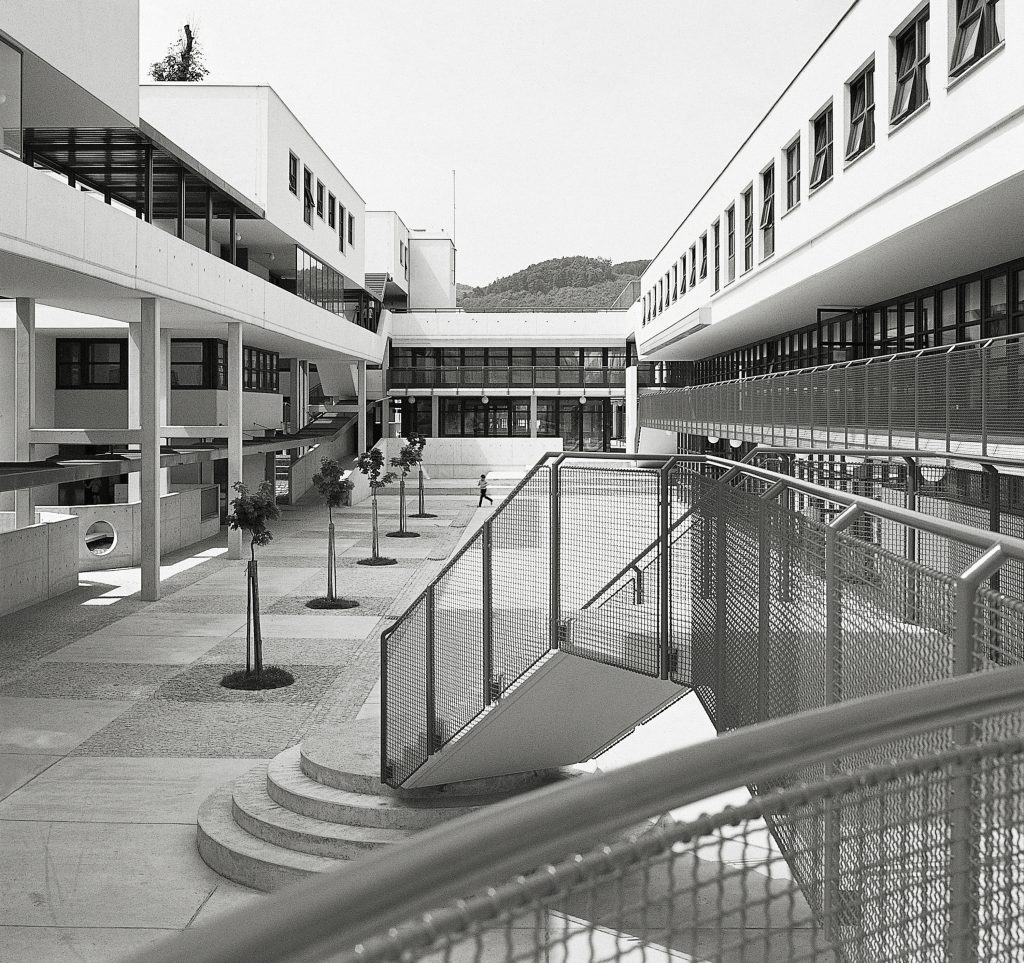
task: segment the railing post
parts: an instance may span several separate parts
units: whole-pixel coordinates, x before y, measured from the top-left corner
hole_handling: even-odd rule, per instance
[[[426,733],[426,756],[434,754],[438,748],[436,744],[435,668],[435,587],[432,583],[428,586],[425,601],[425,701]]]
[[[887,364],[887,402],[888,424],[888,448],[893,448],[893,363],[891,358]]]
[[[557,458],[550,466],[549,491],[549,646],[553,651],[559,648],[560,628],[560,464]]]
[[[758,525],[758,653],[756,722],[762,722],[768,718],[768,678],[770,659],[770,625],[772,605],[771,594],[771,547],[768,537],[768,526],[767,507],[786,487],[785,480],[776,481],[760,498],[764,504],[759,508]]]
[[[672,463],[670,459],[659,471],[659,584],[659,677],[663,680],[670,679],[670,665],[671,633],[670,602],[671,557],[669,496],[670,492],[669,479]]]
[[[945,353],[945,383],[944,387],[945,391],[945,450],[950,453],[951,447],[951,411],[950,396],[952,387],[950,381],[950,365],[951,349]]]
[[[957,766],[949,784],[946,808],[950,821],[950,914],[948,959],[971,963],[978,960],[977,953],[979,839],[979,830],[974,821],[971,764],[965,763]],[[983,582],[997,572],[1004,559],[1002,548],[996,544],[957,578],[954,616],[953,675],[964,676],[976,671],[976,647],[977,593]],[[967,747],[976,740],[977,724],[968,722],[952,727],[956,746]]]
[[[482,644],[483,706],[490,706],[491,700],[493,672],[492,668],[493,654],[493,620],[492,551],[493,542],[492,523],[490,519],[484,523],[481,535],[482,553]]]
[[[381,674],[380,707],[381,768],[381,782],[390,786],[393,775],[389,755],[387,702],[388,704],[388,643],[391,633],[387,630],[381,633],[381,647],[380,660]]]
[[[726,594],[728,572],[727,555],[726,513],[724,505],[719,502],[715,516],[715,598],[716,602],[715,619],[715,701],[717,717],[716,726],[719,732],[724,731],[726,719],[724,694],[727,599]]]
[[[919,397],[920,381],[919,367],[920,359],[920,355],[916,355],[914,361],[914,435],[915,449],[920,449]]]
[[[907,471],[905,491],[905,507],[910,511],[916,511],[918,498],[918,472],[916,458],[908,456],[904,456]],[[911,569],[908,573],[910,581],[908,588],[908,604],[907,617],[909,622],[916,622],[919,615],[919,583],[918,574],[915,569]],[[906,555],[909,562],[916,565],[918,556],[918,531],[912,527],[906,527]]]
[[[987,346],[981,348],[981,443],[981,456],[987,455],[988,439],[987,401],[988,389],[988,353]]]

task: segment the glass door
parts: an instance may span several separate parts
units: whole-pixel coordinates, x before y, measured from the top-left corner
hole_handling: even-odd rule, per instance
[[[559,433],[563,440],[563,451],[580,451],[580,436],[581,406],[576,399],[560,399],[558,403],[559,409]]]

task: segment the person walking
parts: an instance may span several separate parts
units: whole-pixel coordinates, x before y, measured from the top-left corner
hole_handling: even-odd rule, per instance
[[[493,504],[493,500],[487,493],[487,482],[486,473],[482,473],[477,483],[477,487],[480,495],[478,503],[478,507],[482,507],[485,498],[490,504]]]

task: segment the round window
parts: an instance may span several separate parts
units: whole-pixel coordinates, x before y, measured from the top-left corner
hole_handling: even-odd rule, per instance
[[[113,527],[109,522],[100,520],[91,524],[85,534],[85,541],[87,549],[94,555],[102,556],[111,553],[116,543],[116,533]]]

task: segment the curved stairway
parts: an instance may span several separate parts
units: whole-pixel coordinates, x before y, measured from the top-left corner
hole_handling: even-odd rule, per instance
[[[495,802],[572,775],[574,770],[549,770],[505,776],[421,790],[395,790],[380,783],[380,721],[372,718],[356,721],[332,737],[317,736],[287,750],[215,792],[200,808],[197,827],[199,852],[206,863],[218,873],[234,881],[262,891],[271,891],[315,873],[336,869],[342,861],[359,858],[373,849],[403,840],[421,830]]]

